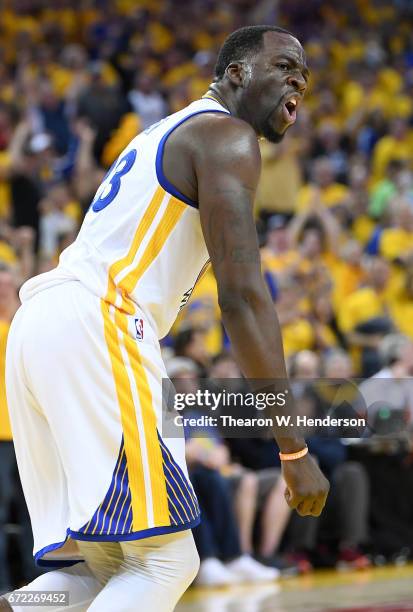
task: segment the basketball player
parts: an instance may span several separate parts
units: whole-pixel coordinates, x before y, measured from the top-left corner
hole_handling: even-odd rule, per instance
[[[161,439],[161,379],[167,375],[160,354],[159,339],[166,335],[209,259],[216,275],[223,320],[240,367],[247,378],[286,378],[280,330],[273,304],[263,281],[252,208],[260,170],[259,136],[278,143],[294,121],[306,88],[308,73],[303,49],[294,35],[274,27],[260,26],[240,29],[227,38],[219,54],[213,83],[204,98],[155,124],[132,140],[108,172],[87,213],[76,241],[62,253],[58,267],[27,282],[20,291],[22,304],[11,326],[7,357],[7,391],[18,464],[34,532],[35,558],[39,564],[60,566],[27,586],[27,590],[70,591],[70,607],[56,605],[55,610],[170,612],[197,574],[198,558],[190,529],[199,522],[199,509],[186,470],[183,439]],[[303,515],[320,515],[329,486],[300,438],[278,436],[289,505]]]

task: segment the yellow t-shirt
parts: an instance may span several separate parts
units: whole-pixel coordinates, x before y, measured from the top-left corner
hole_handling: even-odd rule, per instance
[[[346,298],[358,290],[365,276],[361,267],[356,265],[351,265],[343,261],[341,261],[335,268],[333,278],[334,283],[333,294],[333,306],[337,313],[341,305]]]
[[[210,78],[206,78],[199,75],[195,75],[190,81],[188,85],[189,90],[190,98],[191,99],[195,100],[200,98],[204,95],[208,88],[211,80]]]
[[[383,230],[380,241],[380,252],[382,256],[391,261],[408,253],[413,251],[413,233],[401,228],[390,228]]]
[[[282,145],[278,145],[278,147],[283,147],[278,154],[276,145],[266,142],[260,144],[262,160],[262,170],[256,197],[256,212],[262,210],[271,211],[275,213],[293,213],[298,195],[302,182],[301,170],[298,158],[299,143],[291,140]]]
[[[351,230],[351,235],[359,242],[363,245],[367,244],[376,226],[375,222],[371,218],[366,215],[360,215],[354,220]]]
[[[375,146],[373,154],[373,164],[372,162],[374,180],[377,181],[383,178],[389,161],[393,159],[402,160],[407,162],[411,162],[413,151],[413,131],[410,131],[403,140],[397,140],[390,135],[382,137]]]
[[[289,250],[280,254],[275,254],[267,247],[263,247],[261,250],[261,262],[263,271],[268,271],[275,275],[283,272],[292,267],[299,265],[300,260],[299,253],[293,250]]]
[[[338,346],[338,340],[337,336],[333,330],[329,325],[325,324],[320,324],[318,327],[317,333],[319,341],[321,341],[324,348],[332,348]]]
[[[407,335],[413,342],[413,300],[407,297],[406,298],[392,303],[390,307],[390,313],[395,325],[401,333]]]
[[[8,322],[0,321],[0,441],[8,441],[12,440],[12,435],[8,412],[6,399],[5,378],[5,360],[7,339],[10,325]]]
[[[403,79],[400,72],[389,66],[387,66],[379,71],[379,83],[382,88],[390,94],[394,95],[398,94],[401,90],[403,86]]]
[[[18,259],[14,250],[9,244],[1,240],[0,241],[0,262],[3,262],[7,264],[14,265],[17,263]]]
[[[380,295],[370,287],[363,287],[349,296],[338,305],[338,315],[337,319],[340,330],[345,334],[354,331],[358,325],[364,323],[373,318],[386,315],[385,305],[386,293]],[[357,346],[350,346],[350,353],[352,358],[354,370],[356,374],[360,374],[361,356],[361,349]]]
[[[315,337],[313,329],[308,320],[303,318],[299,318],[292,322],[282,326],[282,335],[284,351],[286,358],[287,358],[297,352],[304,350],[310,350],[313,348],[315,341]]]
[[[383,296],[381,296],[370,287],[363,287],[356,291],[341,302],[338,311],[338,325],[343,333],[348,333],[354,330],[358,325],[363,323],[374,317],[383,316],[385,313]]]
[[[189,62],[185,62],[169,70],[163,78],[162,81],[165,87],[173,87],[177,85],[187,79],[191,78],[196,75],[196,68],[193,63]]]
[[[364,89],[358,82],[349,82],[343,92],[343,108],[346,116],[349,117],[362,105],[362,107],[371,111],[380,110],[387,116],[389,116],[391,109],[391,101],[393,98],[384,87],[374,87],[371,91],[367,92]]]
[[[126,114],[122,117],[118,126],[112,133],[105,145],[103,149],[101,161],[105,167],[109,167],[120,154],[126,146],[141,130],[141,122],[139,116],[131,112]]]
[[[223,333],[221,323],[221,313],[218,302],[218,294],[216,280],[210,265],[196,284],[186,307],[182,310],[175,323],[172,329],[172,334],[176,333],[183,325],[188,324],[195,327],[199,327],[205,330],[204,340],[206,349],[210,355],[214,355],[218,353],[222,350],[223,342]]]
[[[160,53],[164,53],[170,48],[173,43],[174,38],[173,35],[169,29],[157,21],[151,21],[147,29],[149,34],[151,46],[155,52]]]
[[[72,200],[68,202],[64,209],[65,216],[66,215],[72,219],[77,223],[80,223],[82,218],[82,210],[81,206],[79,202],[75,200]]]
[[[328,207],[333,207],[343,202],[349,194],[349,191],[347,187],[338,183],[333,183],[327,187],[320,189],[320,193],[321,203]],[[314,188],[311,184],[307,184],[300,189],[297,200],[297,212],[301,212],[307,210],[313,195]]]

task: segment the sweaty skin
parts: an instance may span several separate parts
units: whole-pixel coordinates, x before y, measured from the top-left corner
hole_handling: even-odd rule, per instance
[[[231,115],[206,113],[190,119],[172,133],[165,146],[163,169],[166,176],[183,194],[199,203],[200,218],[204,236],[217,282],[219,302],[224,325],[230,338],[235,357],[244,375],[250,379],[287,379],[280,328],[275,308],[261,274],[259,249],[253,213],[253,205],[261,168],[261,160],[257,136],[264,136],[275,142],[280,141],[295,118],[285,111],[285,101],[293,98],[298,106],[305,91],[308,72],[302,47],[294,36],[267,31],[264,35],[264,48],[245,61],[230,63],[224,77],[211,85],[209,92],[230,110]],[[282,462],[283,475],[287,485],[286,496],[288,504],[300,514],[318,516],[324,507],[329,488],[329,484],[309,454],[299,460]],[[287,435],[279,430],[273,432],[282,453],[293,453],[305,447],[305,440],[292,434]]]

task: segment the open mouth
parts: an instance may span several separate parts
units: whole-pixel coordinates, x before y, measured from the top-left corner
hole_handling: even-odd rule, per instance
[[[293,124],[296,120],[297,116],[298,102],[296,98],[291,98],[283,104],[283,115],[285,122],[289,124]]]

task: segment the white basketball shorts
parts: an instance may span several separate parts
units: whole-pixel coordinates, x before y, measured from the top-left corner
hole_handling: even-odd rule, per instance
[[[199,523],[199,507],[188,477],[183,437],[163,439],[161,433],[162,379],[167,377],[155,332],[140,313],[131,316],[101,300],[77,281],[68,280],[25,294],[24,287],[21,293],[22,304],[11,325],[6,356],[6,383],[8,403],[19,470],[33,528],[35,560],[41,565],[63,566],[79,559],[73,540],[106,541],[125,541],[188,529]]]

